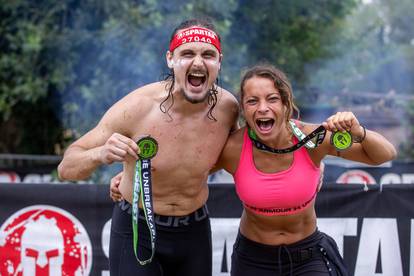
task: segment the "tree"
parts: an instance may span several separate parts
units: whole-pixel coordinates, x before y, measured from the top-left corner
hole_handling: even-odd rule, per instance
[[[412,105],[414,90],[414,53],[413,42],[414,32],[411,26],[414,21],[414,2],[408,0],[400,1],[387,1],[377,0],[360,5],[347,17],[342,31],[336,34],[337,43],[334,47],[337,54],[334,58],[314,62],[309,67],[310,71],[314,72],[314,76],[311,81],[311,86],[331,97],[340,101],[344,99],[337,98],[338,92],[353,92],[354,96],[346,96],[347,105],[364,104],[373,107],[378,106],[382,113],[389,112],[400,121],[402,126],[409,130],[407,136],[406,142],[401,145],[398,158],[414,159],[413,149],[414,145],[412,137],[414,135]],[[380,100],[373,101],[373,97]]]
[[[311,61],[332,55],[328,46],[333,44],[332,35],[339,27],[346,14],[350,12],[355,5],[355,1],[351,0],[343,1],[328,1],[324,0],[310,1],[304,1],[240,0],[238,9],[235,13],[232,25],[232,45],[239,45],[238,49],[244,54],[237,53],[241,64],[250,65],[265,60],[282,68],[289,76],[294,86],[298,88],[305,87],[311,74],[306,74],[306,65]]]
[[[183,9],[180,1],[135,1],[131,0],[117,1],[104,0],[74,1],[70,0],[58,1],[45,0],[39,1],[19,0],[17,1],[0,1],[0,47],[1,51],[0,64],[0,110],[1,122],[0,151],[18,153],[60,153],[65,144],[94,126],[105,110],[117,100],[130,91],[146,83],[159,80],[165,67],[164,55],[168,46],[169,34],[175,25],[183,19],[196,14],[214,15],[217,19],[221,30],[226,28],[226,14],[236,2],[230,1],[226,4],[213,1],[188,1]]]
[[[314,72],[309,70],[313,64],[321,64],[322,58],[333,57],[337,52],[335,34],[340,33],[345,16],[356,6],[357,0],[334,1],[320,0],[310,1],[241,0],[219,1],[210,0],[202,1],[191,0],[183,4],[179,0],[164,1],[150,0],[142,1],[128,0],[118,1],[102,0],[76,1],[72,0],[58,1],[45,0],[39,1],[19,0],[10,2],[0,0],[0,35],[0,48],[2,52],[0,59],[0,114],[3,119],[1,127],[6,134],[0,137],[0,147],[2,151],[28,153],[60,153],[67,143],[94,126],[107,108],[127,93],[137,87],[160,79],[166,70],[164,55],[168,45],[170,32],[182,20],[189,17],[208,16],[214,20],[222,37],[224,58],[219,84],[233,91],[237,91],[241,69],[265,59],[287,71],[299,100],[309,86],[313,85]],[[26,119],[33,118],[34,122]]]

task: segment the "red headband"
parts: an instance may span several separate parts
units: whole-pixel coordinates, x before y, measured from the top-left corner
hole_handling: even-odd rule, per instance
[[[176,34],[170,44],[169,52],[173,52],[175,48],[176,48],[183,44],[193,42],[201,42],[211,44],[216,47],[220,54],[221,53],[220,42],[216,33],[206,28],[198,27],[191,27],[180,32]]]

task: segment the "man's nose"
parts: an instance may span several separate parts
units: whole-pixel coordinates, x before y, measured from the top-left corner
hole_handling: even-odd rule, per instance
[[[203,58],[201,56],[197,55],[194,57],[193,65],[196,66],[202,66],[204,63]]]

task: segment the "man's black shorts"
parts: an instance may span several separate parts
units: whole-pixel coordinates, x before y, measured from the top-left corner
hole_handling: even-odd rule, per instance
[[[110,276],[117,276],[135,275],[150,276],[171,276],[175,275],[186,276],[212,276],[212,257],[211,228],[207,208],[204,206],[193,213],[186,216],[179,217],[155,215],[154,218],[156,225],[156,251],[152,262],[143,266],[138,263],[135,256],[133,248],[133,234],[132,229],[131,206],[128,202],[122,201],[119,203],[115,204],[112,217],[109,255],[110,267]],[[148,259],[151,254],[150,235],[143,215],[143,211],[140,208],[140,216],[138,222],[138,256],[141,261]]]

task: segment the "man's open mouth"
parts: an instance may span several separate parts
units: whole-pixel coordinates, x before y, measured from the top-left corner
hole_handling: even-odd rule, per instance
[[[198,87],[204,84],[206,80],[207,79],[205,74],[203,73],[189,73],[187,78],[189,83],[194,87]]]

